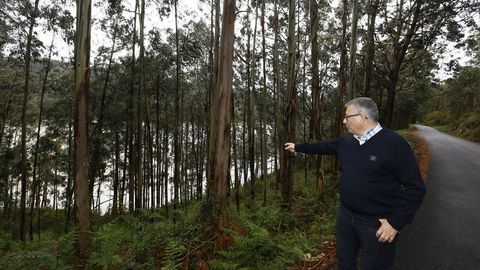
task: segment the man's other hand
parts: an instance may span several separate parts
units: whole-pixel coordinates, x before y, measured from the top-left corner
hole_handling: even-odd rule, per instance
[[[388,222],[387,219],[378,219],[381,223],[381,225],[379,229],[378,229],[376,233],[376,237],[378,238],[378,241],[383,243],[388,242],[390,243],[393,242],[398,232],[398,231],[391,226]]]

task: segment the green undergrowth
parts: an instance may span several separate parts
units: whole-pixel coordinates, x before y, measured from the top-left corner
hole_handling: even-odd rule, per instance
[[[448,133],[454,136],[478,143],[480,143],[480,110],[476,110],[476,111],[465,113],[459,117],[454,119],[448,115],[445,115],[445,113],[433,112],[428,114],[424,122],[428,125],[432,126],[440,131]]]
[[[283,269],[302,260],[305,254],[315,252],[323,242],[334,240],[334,219],[338,198],[334,185],[336,181],[330,176],[325,178],[328,193],[320,194],[314,182],[313,171],[309,169],[305,180],[303,169],[299,169],[295,176],[292,210],[287,210],[281,207],[282,197],[280,191],[275,189],[275,180],[273,175],[268,177],[266,204],[263,197],[263,181],[257,180],[256,199],[250,199],[250,189],[248,185],[240,190],[241,202],[239,211],[231,197],[227,208],[228,222],[226,229],[228,243],[223,250],[219,250],[215,240],[204,233],[207,225],[203,223],[202,201],[191,202],[188,206],[177,209],[174,213],[176,221],[172,222],[172,213],[166,218],[165,209],[143,210],[136,214],[122,214],[101,225],[102,218],[96,218],[97,222],[92,233],[92,250],[86,269]],[[23,243],[11,240],[11,234],[0,232],[0,269],[73,269],[75,233],[73,231],[59,237],[50,232],[43,233],[40,239]],[[231,196],[235,194],[232,189]]]

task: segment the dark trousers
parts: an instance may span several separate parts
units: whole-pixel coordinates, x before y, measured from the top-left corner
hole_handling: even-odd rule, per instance
[[[382,270],[389,269],[393,262],[395,254],[395,244],[398,234],[392,243],[379,243],[375,233],[380,228],[381,224],[378,218],[358,214],[351,211],[341,204],[336,216],[337,268],[339,270],[357,270],[357,259],[360,258],[361,269],[366,270]]]

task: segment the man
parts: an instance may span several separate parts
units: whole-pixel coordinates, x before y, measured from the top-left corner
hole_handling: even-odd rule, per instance
[[[395,243],[401,229],[413,220],[415,212],[419,208],[426,191],[417,164],[410,146],[402,137],[391,130],[382,128],[378,121],[378,109],[374,101],[370,98],[360,97],[349,101],[346,105],[346,111],[343,122],[350,133],[336,140],[302,144],[286,143],[285,150],[310,154],[339,155],[342,171],[340,190],[340,203],[336,219],[337,257],[337,266],[339,270],[352,269],[357,269],[357,258],[360,252],[361,265],[364,270],[387,269],[392,265],[395,254]]]

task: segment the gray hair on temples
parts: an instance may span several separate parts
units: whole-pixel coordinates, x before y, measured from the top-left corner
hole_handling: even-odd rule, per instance
[[[345,108],[350,107],[348,106],[353,106],[356,108],[369,119],[375,122],[378,122],[378,108],[376,104],[371,98],[365,97],[358,97],[349,101],[345,104]]]

